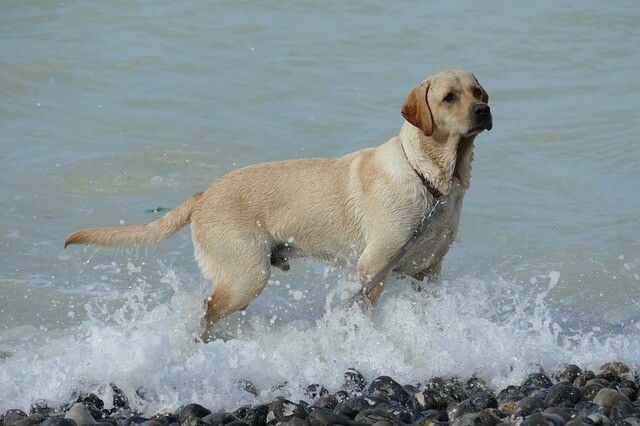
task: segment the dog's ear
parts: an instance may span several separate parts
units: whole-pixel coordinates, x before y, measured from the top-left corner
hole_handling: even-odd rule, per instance
[[[426,136],[431,136],[433,132],[433,120],[430,108],[428,104],[427,97],[430,82],[426,81],[419,84],[408,94],[403,105],[401,112],[404,118],[410,123],[416,127],[420,128]]]
[[[485,103],[488,103],[489,99],[489,96],[485,89],[482,86],[474,75],[473,77],[478,85],[479,85],[482,91],[481,101]]]

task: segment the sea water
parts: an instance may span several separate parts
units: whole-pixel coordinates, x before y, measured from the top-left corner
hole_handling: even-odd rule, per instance
[[[329,3],[304,1],[138,2],[24,2],[5,3],[0,19],[0,177],[0,254],[0,410],[29,407],[39,401],[58,406],[92,391],[109,403],[115,385],[123,391],[133,408],[145,414],[195,401],[212,409],[229,409],[281,395],[304,400],[304,387],[316,382],[337,391],[348,368],[356,368],[370,379],[385,373],[404,383],[417,383],[435,376],[477,377],[496,389],[541,369],[550,373],[566,362],[597,370],[603,362],[618,361],[640,368],[640,263],[639,130],[640,6],[634,1],[561,3],[383,2]],[[67,233],[84,227],[150,222],[231,170],[252,163],[293,158],[343,155],[362,147],[379,145],[397,133],[402,122],[399,110],[408,90],[431,73],[450,68],[472,70],[489,93],[495,128],[476,138],[472,185],[466,197],[458,239],[445,259],[441,283],[424,285],[399,277],[390,282],[372,316],[342,310],[342,301],[357,288],[349,272],[312,262],[294,262],[290,272],[275,271],[265,291],[247,310],[228,317],[215,328],[220,339],[205,344],[197,340],[207,286],[195,263],[188,229],[155,247],[138,249],[61,248]],[[248,382],[257,389],[257,397],[246,390]]]

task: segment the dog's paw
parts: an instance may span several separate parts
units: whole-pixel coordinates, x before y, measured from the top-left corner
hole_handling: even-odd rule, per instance
[[[358,310],[366,315],[370,315],[373,310],[373,305],[371,301],[362,291],[358,291],[347,299],[342,308],[348,311]]]

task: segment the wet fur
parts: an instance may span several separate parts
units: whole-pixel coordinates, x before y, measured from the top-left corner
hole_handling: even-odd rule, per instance
[[[272,265],[288,271],[291,258],[316,258],[339,265],[355,265],[358,280],[364,286],[387,262],[408,239],[435,201],[422,179],[429,181],[442,195],[443,205],[436,212],[429,230],[396,267],[396,271],[419,279],[439,277],[442,259],[456,236],[464,193],[469,186],[474,140],[478,133],[492,126],[487,94],[470,72],[446,71],[434,75],[417,85],[406,98],[402,110],[405,121],[398,136],[375,148],[366,148],[339,158],[304,159],[253,165],[229,173],[161,218],[149,224],[88,229],[72,233],[64,244],[91,244],[99,246],[151,244],[167,238],[190,222],[196,259],[204,275],[211,281],[212,290],[206,301],[207,309],[204,325],[208,328],[221,318],[247,306],[266,287]],[[352,299],[362,305],[376,305],[386,278],[382,284]],[[451,93],[456,99],[452,102],[446,100]]]

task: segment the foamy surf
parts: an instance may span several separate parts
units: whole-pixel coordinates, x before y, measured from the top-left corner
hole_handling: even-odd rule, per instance
[[[478,378],[495,388],[522,381],[531,371],[552,371],[567,362],[594,369],[609,361],[621,361],[637,369],[640,343],[621,334],[599,335],[590,329],[584,332],[565,330],[549,298],[561,276],[556,270],[534,277],[527,286],[497,275],[486,277],[460,276],[416,291],[407,279],[393,280],[371,317],[342,309],[341,304],[356,285],[325,270],[333,287],[305,293],[305,289],[273,281],[270,287],[247,311],[234,315],[217,328],[222,338],[208,343],[196,342],[203,309],[200,285],[182,281],[172,268],[164,268],[158,292],[131,262],[126,267],[132,287],[84,304],[77,327],[54,331],[6,329],[0,336],[0,343],[23,333],[31,335],[23,347],[4,347],[5,357],[0,362],[0,412],[10,408],[28,409],[41,400],[52,406],[68,405],[80,394],[94,393],[107,402],[113,399],[113,384],[126,395],[133,411],[149,414],[194,402],[215,409],[230,409],[283,395],[293,400],[308,399],[304,389],[311,384],[321,384],[332,392],[343,384],[345,371],[354,367],[370,380],[385,374],[402,383],[419,383],[434,377]]]

